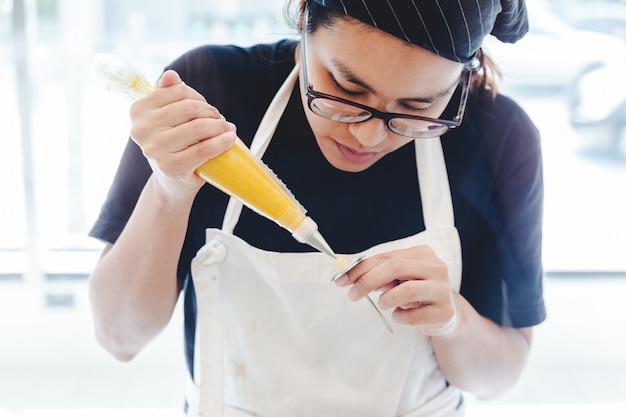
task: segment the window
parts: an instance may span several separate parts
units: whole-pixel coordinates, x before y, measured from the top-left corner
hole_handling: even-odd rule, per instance
[[[128,135],[128,102],[96,87],[89,79],[90,62],[97,51],[125,56],[155,80],[165,65],[188,49],[204,43],[253,44],[294,35],[281,18],[283,1],[232,0],[224,2],[205,1],[123,0],[0,0],[0,135],[4,149],[0,154],[0,379],[0,414],[35,408],[138,408],[176,410],[181,407],[185,380],[179,312],[166,331],[131,364],[119,364],[102,351],[93,340],[87,294],[87,277],[103,245],[86,236],[108,189]],[[588,406],[623,403],[626,390],[626,339],[622,336],[626,314],[621,298],[626,291],[626,86],[623,75],[626,70],[626,1],[527,0],[531,15],[531,32],[516,45],[503,45],[490,39],[486,48],[504,71],[503,92],[515,98],[528,112],[542,132],[546,188],[545,235],[546,296],[549,320],[537,328],[529,369],[514,390],[489,405],[581,404]]]

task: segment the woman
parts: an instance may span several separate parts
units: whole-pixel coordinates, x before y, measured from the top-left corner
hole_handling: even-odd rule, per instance
[[[188,387],[187,415],[338,416],[463,416],[462,390],[488,399],[510,388],[521,373],[530,348],[532,328],[543,320],[541,245],[542,175],[538,133],[522,109],[495,91],[488,60],[479,47],[489,32],[511,43],[524,35],[527,25],[524,1],[386,1],[299,0],[301,42],[286,41],[248,48],[205,46],[183,55],[160,77],[157,91],[131,106],[131,137],[111,190],[91,235],[108,242],[90,282],[97,339],[119,360],[129,360],[166,326],[180,292],[184,291],[186,351],[192,381]],[[327,281],[336,271],[335,260],[293,240],[287,231],[245,208],[194,175],[195,167],[233,146],[235,135],[265,151],[263,159],[299,199],[336,253],[366,258],[332,285]],[[395,333],[390,334],[362,299],[374,291]]]

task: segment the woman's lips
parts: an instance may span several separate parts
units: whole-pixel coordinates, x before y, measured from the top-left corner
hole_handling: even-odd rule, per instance
[[[337,142],[337,146],[342,156],[351,163],[360,164],[366,163],[371,161],[378,154],[375,152],[359,152],[338,143]]]

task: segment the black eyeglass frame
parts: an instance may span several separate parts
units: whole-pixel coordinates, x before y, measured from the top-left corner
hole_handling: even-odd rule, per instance
[[[306,90],[307,104],[310,110],[317,115],[324,118],[344,123],[361,123],[376,118],[384,120],[387,127],[390,131],[400,135],[417,139],[425,139],[440,136],[448,131],[461,125],[463,118],[469,94],[469,89],[472,73],[478,70],[480,66],[477,60],[465,66],[462,73],[459,81],[461,88],[460,100],[456,115],[452,120],[449,120],[397,113],[384,112],[374,108],[336,96],[316,91],[313,89],[313,85],[308,81],[307,51],[306,40],[307,35],[308,9],[303,20],[303,26],[301,30],[301,55],[303,78],[304,85]],[[351,121],[338,120],[327,115],[319,111],[312,104],[315,99],[325,99],[335,101],[361,109],[369,113],[369,117],[361,120]],[[422,121],[431,123],[439,126],[444,130],[433,132],[430,135],[428,130],[420,132],[423,134],[417,136],[398,129],[391,124],[392,120],[397,118]]]

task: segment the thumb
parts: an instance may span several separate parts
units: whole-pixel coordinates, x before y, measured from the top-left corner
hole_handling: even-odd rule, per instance
[[[158,88],[163,88],[171,86],[177,84],[182,84],[183,82],[177,72],[173,70],[166,70],[162,75],[157,84]]]

